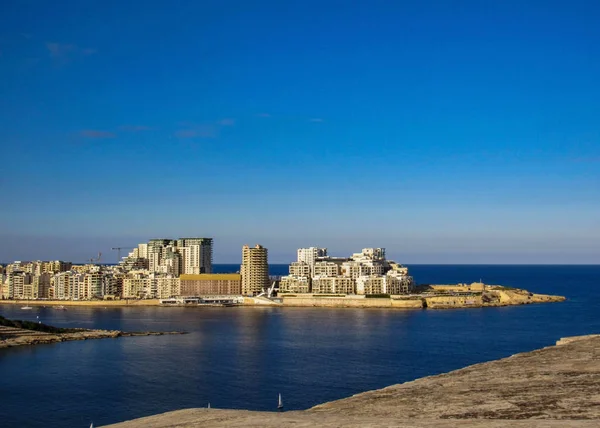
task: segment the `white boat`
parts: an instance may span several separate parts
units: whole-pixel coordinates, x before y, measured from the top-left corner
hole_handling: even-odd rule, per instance
[[[23,310],[31,310],[34,309],[30,306],[27,306],[27,305],[20,308]]]
[[[58,305],[60,306],[55,306],[54,309],[59,310],[66,310],[66,307],[62,305]]]
[[[278,399],[278,404],[277,408],[280,410],[283,409],[284,406],[283,405],[281,393],[280,392]]]

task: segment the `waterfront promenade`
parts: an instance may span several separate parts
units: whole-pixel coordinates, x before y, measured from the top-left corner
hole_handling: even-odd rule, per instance
[[[319,294],[308,293],[304,294],[280,294],[277,299],[269,299],[265,297],[244,297],[243,302],[238,306],[321,307],[370,308],[405,309],[441,309],[487,307],[510,306],[539,303],[548,303],[565,301],[565,297],[561,296],[531,293],[526,290],[510,288],[499,286],[490,286],[482,291],[472,291],[469,286],[460,285],[434,285],[425,287],[420,294],[383,296]],[[128,307],[141,306],[176,306],[171,304],[162,304],[160,299],[120,299],[118,300],[0,300],[0,304],[48,306]],[[207,304],[184,304],[178,306],[195,307],[210,306]],[[242,301],[242,296],[228,296],[238,298]]]
[[[458,370],[355,395],[351,397],[319,405],[305,411],[277,412],[255,412],[239,410],[199,409],[187,409],[138,419],[108,426],[115,428],[218,427],[270,427],[293,426],[297,427],[326,426],[376,427],[385,426],[414,427],[499,427],[509,426],[524,427],[598,427],[600,419],[600,335],[560,339],[557,345],[485,363],[477,364]]]

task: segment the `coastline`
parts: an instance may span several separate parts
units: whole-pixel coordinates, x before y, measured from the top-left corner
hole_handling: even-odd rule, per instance
[[[159,299],[150,299],[136,300],[132,299],[114,300],[33,300],[18,299],[20,300],[0,300],[0,305],[4,304],[9,305],[14,305],[45,306],[49,307],[62,306],[78,306],[101,307],[111,307],[134,306],[161,306]]]
[[[0,326],[0,336],[4,336],[7,333],[13,333],[14,337],[0,339],[0,349],[22,346],[44,344],[63,342],[67,341],[84,340],[113,338],[143,336],[171,335],[176,334],[186,334],[183,332],[128,332],[105,330],[87,330],[78,332],[57,334],[47,333],[43,333],[27,330],[24,332],[17,332],[15,328],[9,330]]]
[[[355,308],[372,308],[410,310],[419,309],[450,309],[513,306],[530,304],[562,302],[567,299],[563,296],[532,293],[526,290],[506,287],[496,285],[488,286],[481,284],[482,288],[472,289],[473,283],[469,286],[461,284],[456,285],[438,285],[422,286],[419,294],[407,295],[393,295],[382,297],[359,295],[324,295],[308,293],[304,294],[280,294],[277,300],[272,300],[265,297],[244,297],[244,303],[235,307],[254,307],[258,306],[291,307]],[[208,304],[166,305],[161,303],[160,299],[122,299],[115,300],[0,300],[0,304],[54,307],[59,306],[102,307],[100,308],[149,306],[164,307],[207,307],[216,305]]]
[[[116,330],[88,329],[78,328],[61,328],[37,323],[9,320],[0,316],[0,349],[21,346],[54,343],[67,341],[112,338],[142,336],[151,336],[181,334],[186,333],[173,331],[167,332],[154,332],[150,331],[140,332],[127,332]]]
[[[530,427],[596,427],[600,418],[600,410],[597,401],[600,391],[600,359],[594,358],[600,351],[600,334],[559,339],[555,345],[493,361],[476,364],[457,370],[355,395],[344,399],[324,403],[303,411],[274,412],[197,408],[174,411],[109,425],[114,428],[139,428],[148,426],[163,428],[180,426],[199,427],[276,427],[292,425],[300,427],[319,426],[352,426],[451,427],[455,426],[480,428],[509,426]]]

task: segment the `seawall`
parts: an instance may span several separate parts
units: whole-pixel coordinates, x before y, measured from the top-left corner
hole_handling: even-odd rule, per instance
[[[296,297],[288,297],[282,295],[283,306],[302,307],[316,307],[339,308],[376,308],[423,309],[423,302],[420,298],[412,299],[376,298],[365,298],[347,297],[315,297],[311,295],[304,296],[300,295],[296,295]]]
[[[157,299],[146,299],[142,300],[126,299],[120,300],[52,300],[0,300],[0,304],[27,306],[79,306],[102,307],[138,306],[160,306],[160,301]]]
[[[389,297],[367,297],[363,295],[327,295],[305,294],[279,294],[282,304],[263,297],[245,297],[243,306],[270,306],[344,308],[378,308],[401,309],[440,309],[507,306],[537,303],[548,303],[565,301],[565,297],[531,293],[525,290],[508,288],[499,286],[487,286],[481,291],[459,285],[453,286],[446,285],[440,286],[432,285],[421,293],[409,296],[403,295],[393,295]],[[0,300],[0,304],[39,306],[80,306],[99,307],[170,306],[174,305],[161,305],[159,299],[122,299],[120,300],[76,300]],[[197,305],[188,305],[193,308]]]

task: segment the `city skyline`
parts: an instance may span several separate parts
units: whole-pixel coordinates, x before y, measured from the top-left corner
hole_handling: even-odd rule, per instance
[[[0,144],[3,152],[0,167],[0,262],[61,259],[82,262],[102,251],[104,262],[117,261],[113,247],[130,247],[156,237],[205,236],[214,238],[214,263],[240,263],[239,247],[258,242],[268,248],[270,263],[288,263],[295,259],[295,249],[322,244],[338,255],[365,247],[386,247],[391,258],[403,263],[488,263],[597,264],[600,260],[600,140],[596,112],[600,110],[600,3],[592,1],[508,2],[483,3],[479,1],[356,2],[351,5],[334,2],[214,1],[171,3],[158,1],[141,8],[134,3],[63,1],[59,5],[9,1],[0,6]]]

